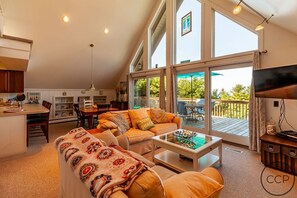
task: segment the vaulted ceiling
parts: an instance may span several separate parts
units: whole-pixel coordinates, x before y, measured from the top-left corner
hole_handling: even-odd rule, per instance
[[[242,0],[245,2],[265,17],[269,18],[273,13],[274,15],[269,22],[270,22],[290,31],[296,34],[297,34],[297,27],[296,23],[297,15],[297,1],[295,0],[246,0]],[[243,9],[245,9],[249,11],[254,14],[251,10],[249,10],[246,6],[242,5]],[[236,4],[240,2],[240,0],[230,0],[235,3],[237,3]],[[261,22],[260,20],[259,23]]]
[[[117,83],[128,57],[135,46],[149,15],[157,1],[147,0],[41,0],[1,0],[1,5],[4,16],[4,34],[33,40],[33,46],[28,68],[28,70],[25,74],[25,87],[28,88],[89,88],[91,81],[91,49],[89,44],[93,43],[95,45],[93,49],[94,59],[93,77],[96,88],[114,88]],[[63,15],[69,16],[69,23],[63,23]],[[105,28],[109,28],[109,34],[104,33]]]
[[[4,17],[4,34],[12,36],[30,39],[34,41],[28,69],[25,75],[25,88],[50,88],[54,89],[63,88],[74,88],[83,89],[88,88],[91,82],[91,49],[88,44],[94,43],[94,62],[93,77],[96,88],[114,88],[118,82],[121,75],[133,50],[136,46],[136,43],[143,31],[143,29],[154,7],[158,5],[161,0],[43,0],[2,0],[0,1]],[[296,22],[297,16],[297,0],[243,0],[267,18],[272,14],[276,15],[269,21],[296,34],[297,30]],[[64,15],[69,15],[70,23],[64,23],[62,19]],[[241,0],[229,0],[235,5]],[[104,33],[105,28],[109,28],[109,34]],[[243,9],[249,9],[243,6]],[[224,2],[223,0],[217,2]]]

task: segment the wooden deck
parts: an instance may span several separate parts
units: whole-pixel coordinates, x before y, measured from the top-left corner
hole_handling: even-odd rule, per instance
[[[242,136],[248,136],[249,132],[248,131],[248,120],[238,119],[232,118],[214,117],[213,115],[212,120],[212,130],[221,132],[231,134]],[[185,126],[189,126],[197,128],[204,128],[205,126],[204,120],[198,119],[200,120],[194,119],[184,118],[183,121]]]

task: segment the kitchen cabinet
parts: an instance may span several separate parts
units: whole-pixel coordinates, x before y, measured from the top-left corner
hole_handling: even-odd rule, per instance
[[[7,72],[5,71],[0,71],[0,93],[7,93],[8,89],[7,84],[8,86],[7,79]]]
[[[22,71],[17,71],[1,70],[0,73],[0,93],[15,93],[24,92],[24,72]]]

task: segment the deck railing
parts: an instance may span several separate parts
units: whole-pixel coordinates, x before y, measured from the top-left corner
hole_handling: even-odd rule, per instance
[[[213,103],[211,116],[215,116],[229,118],[234,118],[247,120],[248,118],[248,101],[238,100],[216,100],[212,99]],[[142,107],[146,107],[146,97],[136,98],[135,96],[134,101],[134,103]],[[159,98],[157,97],[151,97],[150,100],[150,107],[159,107]],[[196,100],[192,100],[189,98],[179,98],[178,102],[179,101],[183,101],[187,104],[191,103],[193,101],[195,102]]]
[[[231,118],[245,119],[246,121],[248,118],[248,101],[229,100],[216,100],[215,104],[212,111],[212,115],[215,116]]]
[[[212,99],[213,103],[211,116],[215,116],[229,118],[234,118],[247,120],[248,118],[248,101],[238,100],[216,100]],[[188,104],[192,102],[192,100],[188,98],[180,98],[179,101],[183,101],[187,103],[185,104]]]

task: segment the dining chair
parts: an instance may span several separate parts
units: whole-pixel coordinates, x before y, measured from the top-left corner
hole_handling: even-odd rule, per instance
[[[104,113],[108,112],[110,110],[111,106],[111,104],[97,104],[97,111],[98,113],[95,117],[94,115],[93,122],[93,128],[95,128],[97,126],[98,122],[98,115]]]
[[[49,102],[44,100],[42,103],[43,106],[49,110],[49,112],[45,113],[37,114],[33,114],[33,116],[31,116],[27,117],[27,147],[29,142],[29,137],[34,137],[45,136],[46,138],[47,143],[49,143],[49,138],[48,134],[49,130],[48,124],[49,126],[49,118],[51,106],[52,104]],[[36,129],[36,127],[40,127],[41,131],[42,132],[34,130],[29,130],[33,128]]]
[[[100,115],[102,113],[108,112],[111,106],[111,104],[97,104],[97,109]]]
[[[93,104],[93,100],[84,100],[84,108],[92,108]]]
[[[85,126],[85,122],[88,118],[88,116],[84,116],[80,110],[79,108],[79,104],[73,104],[74,110],[77,116],[77,123],[76,127],[83,127]]]

